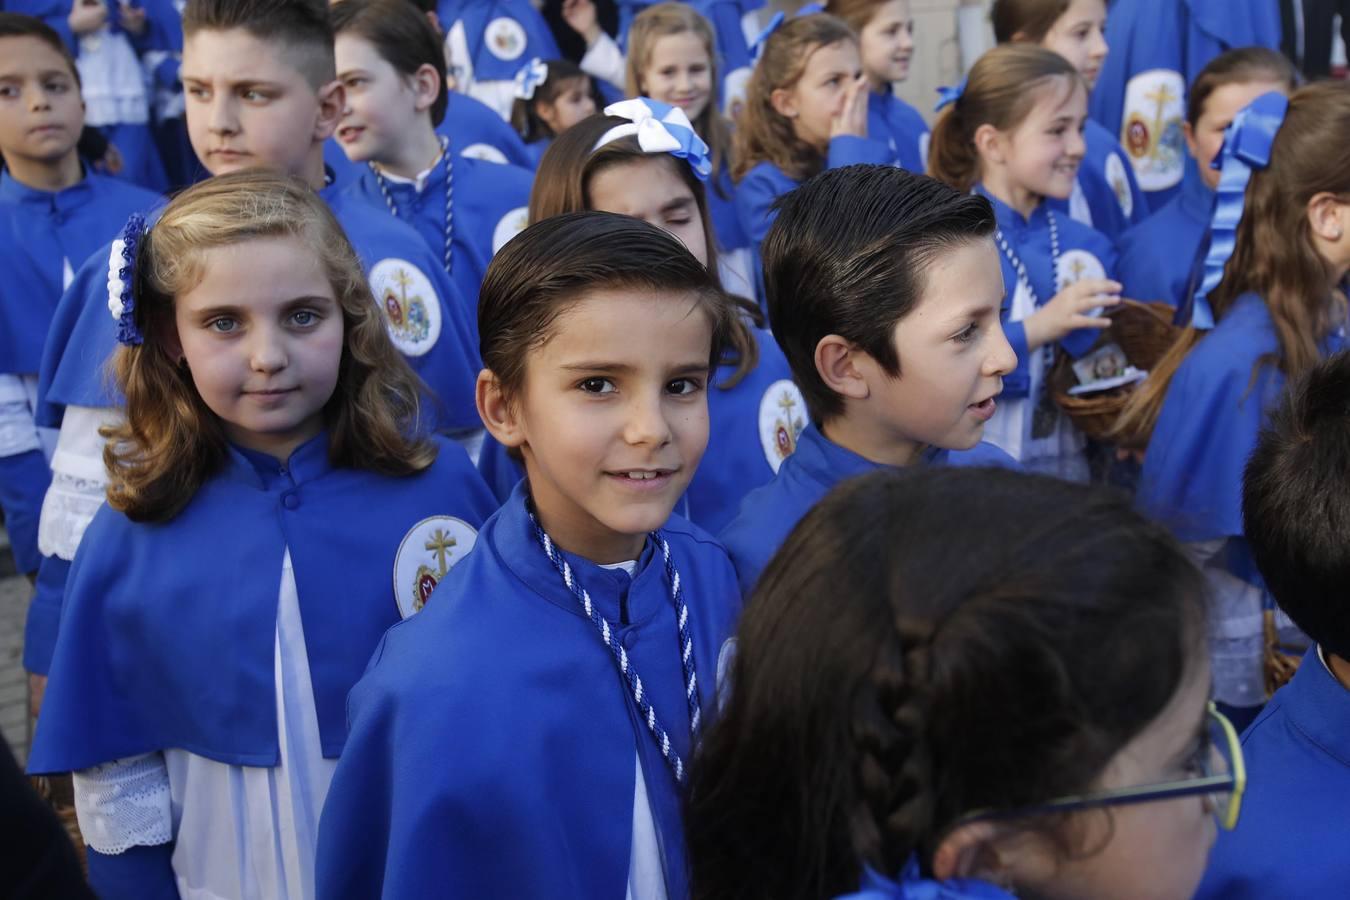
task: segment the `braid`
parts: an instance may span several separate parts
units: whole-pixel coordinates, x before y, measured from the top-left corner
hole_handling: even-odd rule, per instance
[[[931,623],[899,622],[893,636],[883,644],[869,678],[855,700],[852,728],[857,755],[856,782],[857,800],[847,819],[856,857],[882,872],[898,873],[931,825],[935,803],[932,786],[932,761],[924,736],[928,704],[929,645],[932,635]]]

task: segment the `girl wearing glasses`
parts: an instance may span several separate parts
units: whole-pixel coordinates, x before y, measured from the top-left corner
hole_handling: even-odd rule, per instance
[[[1173,538],[1112,494],[1056,480],[1000,471],[946,469],[913,476],[884,470],[855,480],[831,494],[799,525],[765,572],[739,624],[737,651],[722,684],[725,706],[694,762],[686,827],[695,900],[711,898],[1053,898],[1190,898],[1200,880],[1218,825],[1234,825],[1243,778],[1236,736],[1210,705],[1203,580]]]

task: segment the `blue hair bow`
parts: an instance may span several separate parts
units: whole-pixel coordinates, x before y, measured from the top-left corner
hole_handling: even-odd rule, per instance
[[[536,91],[548,78],[548,65],[537,57],[532,59],[516,73],[514,80],[515,85],[514,94],[519,99],[527,101],[533,99]]]
[[[708,145],[697,135],[683,109],[648,98],[636,98],[605,106],[604,115],[627,119],[628,123],[610,128],[597,142],[593,151],[617,139],[628,136],[636,136],[640,147],[645,153],[667,153],[686,160],[699,179],[706,181],[713,171]]]
[[[1243,214],[1246,189],[1254,169],[1264,169],[1269,165],[1273,141],[1284,120],[1288,107],[1288,98],[1280,92],[1270,92],[1259,97],[1237,114],[1225,133],[1224,142],[1212,165],[1221,172],[1210,229],[1210,245],[1203,264],[1203,281],[1194,298],[1190,326],[1200,330],[1211,330],[1216,323],[1207,297],[1221,282],[1225,265],[1235,247],[1236,233]]]
[[[109,310],[117,324],[117,339],[122,345],[135,346],[143,343],[143,337],[135,321],[135,299],[134,295],[135,269],[138,247],[147,230],[146,218],[139,214],[133,214],[129,218],[121,234],[113,243],[110,255],[107,281]]]
[[[785,12],[779,11],[774,14],[749,47],[752,57],[757,61],[765,43],[782,25],[786,20]],[[812,2],[804,5],[795,12],[793,17],[798,18],[826,11],[825,4],[817,2]]]
[[[939,101],[934,108],[934,113],[939,112],[947,106],[955,103],[964,95],[968,81],[968,76],[965,76],[956,86],[942,86],[937,89],[939,96]]]

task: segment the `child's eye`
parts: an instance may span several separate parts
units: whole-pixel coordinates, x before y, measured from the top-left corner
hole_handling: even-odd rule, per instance
[[[207,328],[221,334],[228,334],[233,332],[237,329],[238,325],[237,321],[228,317],[220,317],[207,322]]]
[[[689,378],[682,378],[671,381],[667,385],[667,389],[669,393],[679,396],[684,396],[691,395],[697,392],[701,389],[702,385],[697,379]]]
[[[667,218],[666,225],[673,227],[679,227],[690,224],[693,218],[689,216],[676,216],[674,217]]]
[[[615,392],[616,388],[608,378],[595,377],[583,380],[578,386],[582,391],[593,394],[603,394]]]
[[[254,89],[248,89],[241,94],[242,98],[250,102],[264,102],[270,98],[261,91]]]
[[[690,67],[690,74],[705,74],[708,70],[708,66],[705,64],[697,64]]]
[[[293,323],[301,327],[307,327],[317,322],[318,318],[317,314],[311,310],[299,310],[292,314],[291,319]]]
[[[17,87],[11,85],[0,87],[0,97],[12,98],[19,96],[19,91]]]
[[[62,94],[66,93],[69,89],[69,86],[63,81],[55,81],[44,85],[44,88],[51,93]]]
[[[978,332],[978,327],[976,323],[972,323],[952,338],[957,342],[965,344],[974,340]]]
[[[1211,745],[1208,739],[1201,739],[1186,761],[1185,768],[1186,775],[1196,778],[1204,777],[1209,774],[1210,768],[1209,763],[1212,751]]]

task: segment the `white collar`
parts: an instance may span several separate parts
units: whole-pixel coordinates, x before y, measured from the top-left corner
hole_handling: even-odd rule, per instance
[[[442,150],[428,167],[412,178],[409,178],[395,174],[382,167],[379,168],[380,175],[387,181],[394,184],[407,185],[412,185],[418,194],[423,192],[430,177],[441,162],[447,150]]]

